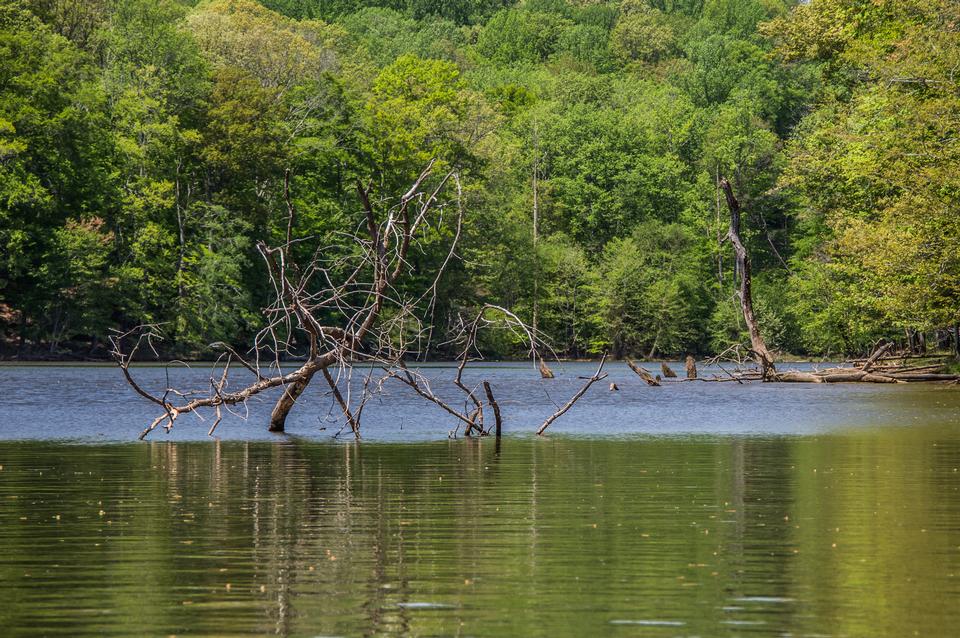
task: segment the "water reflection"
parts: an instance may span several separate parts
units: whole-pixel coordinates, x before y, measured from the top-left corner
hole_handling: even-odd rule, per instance
[[[179,443],[79,446],[42,442],[0,442],[0,621],[7,635],[450,635],[855,636],[952,635],[960,619],[960,437],[956,429],[938,426],[860,432],[811,438],[719,438],[607,440],[514,440],[452,441],[407,445],[331,445],[307,441]]]

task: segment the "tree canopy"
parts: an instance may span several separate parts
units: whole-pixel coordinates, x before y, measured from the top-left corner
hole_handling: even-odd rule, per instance
[[[456,0],[91,0],[0,0],[0,351],[9,356],[98,354],[108,333],[143,323],[163,324],[171,356],[203,357],[212,341],[244,345],[265,321],[259,312],[270,285],[257,263],[255,243],[286,233],[285,174],[298,212],[295,251],[348,254],[341,231],[362,222],[354,184],[369,184],[376,198],[394,197],[431,159],[461,172],[467,213],[457,261],[443,282],[434,328],[439,337],[483,302],[509,306],[538,327],[561,354],[664,356],[711,352],[748,339],[732,300],[736,284],[718,179],[728,177],[744,208],[743,238],[754,264],[756,309],[770,345],[783,352],[820,355],[862,351],[881,337],[948,334],[960,320],[960,7],[951,0]],[[455,231],[449,215],[431,229],[435,240],[411,257],[413,286],[446,258],[443,239]],[[481,343],[492,356],[512,356],[518,346],[508,335]],[[447,355],[440,337],[433,355]]]

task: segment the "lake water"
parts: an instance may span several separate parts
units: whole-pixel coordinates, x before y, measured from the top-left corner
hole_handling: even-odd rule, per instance
[[[182,419],[170,435],[157,431],[149,443],[132,442],[155,413],[125,386],[114,368],[0,367],[0,625],[4,636],[206,635],[373,636],[955,636],[960,625],[960,390],[938,386],[687,383],[649,389],[619,365],[610,368],[618,394],[599,384],[541,439],[531,433],[593,370],[579,363],[558,369],[560,379],[542,382],[525,365],[476,368],[473,378],[490,378],[504,407],[505,439],[447,439],[452,420],[398,389],[365,411],[364,443],[332,440],[338,428],[320,388],[292,413],[287,436],[264,433],[268,402],[252,405],[250,420],[226,419],[216,440],[205,437],[208,424]],[[150,367],[137,372],[163,385],[167,372]],[[172,372],[175,381],[206,378],[200,370]]]

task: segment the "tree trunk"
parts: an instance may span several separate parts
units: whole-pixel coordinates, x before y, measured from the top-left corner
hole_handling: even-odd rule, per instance
[[[20,312],[19,333],[18,354],[18,359],[22,359],[26,352],[26,341],[27,317],[25,309],[21,309]],[[958,348],[958,352],[960,352],[960,348]]]
[[[740,237],[741,210],[739,202],[735,197],[730,184],[726,178],[721,178],[720,185],[724,192],[731,215],[728,237],[734,247],[737,269],[740,275],[740,285],[738,295],[743,315],[749,331],[752,352],[761,368],[761,372],[764,379],[776,373],[773,358],[766,346],[754,314],[752,303],[751,263],[749,257]]]
[[[696,361],[692,355],[687,355],[685,362],[686,374],[687,379],[697,379],[697,372]]]
[[[658,328],[657,332],[647,358],[651,360],[654,359],[657,351],[658,343],[662,331],[662,327]]]
[[[957,358],[960,359],[960,323],[954,323],[954,353]]]
[[[314,372],[311,372],[300,380],[287,385],[282,395],[275,405],[271,415],[269,426],[269,431],[274,432],[284,432],[285,428],[285,423],[287,416],[312,379]]]
[[[538,177],[539,165],[539,139],[537,134],[536,123],[534,123],[534,149],[535,155],[532,173],[532,193],[533,197],[532,214],[532,238],[534,265],[533,282],[533,307],[532,326],[534,335],[538,335],[539,293],[539,259],[537,250],[539,237],[539,181]]]

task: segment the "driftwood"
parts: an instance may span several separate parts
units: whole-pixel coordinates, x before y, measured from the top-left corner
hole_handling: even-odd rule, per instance
[[[697,368],[695,358],[691,355],[687,355],[685,362],[686,374],[686,379],[697,379]]]
[[[651,373],[643,368],[636,365],[631,359],[627,359],[626,362],[629,368],[635,373],[642,378],[645,383],[649,386],[657,387],[661,385],[660,381],[654,377]]]
[[[676,378],[677,376],[675,372],[664,362],[661,362],[661,370],[663,374],[664,378]]]
[[[894,346],[891,342],[877,348],[869,358],[859,360],[860,364],[853,367],[836,367],[810,372],[788,371],[777,374],[767,380],[785,382],[834,383],[895,383],[918,382],[947,382],[960,380],[960,375],[943,373],[943,364],[913,366],[878,365],[878,361],[883,361],[885,353]]]

